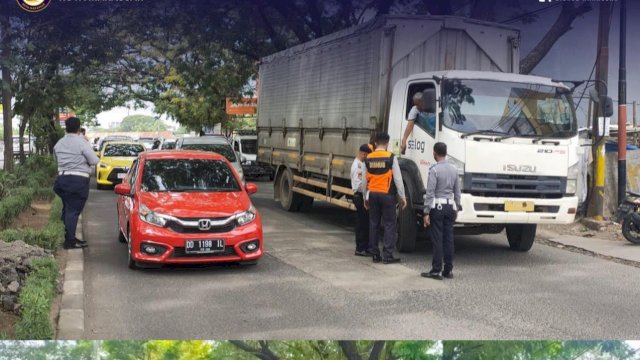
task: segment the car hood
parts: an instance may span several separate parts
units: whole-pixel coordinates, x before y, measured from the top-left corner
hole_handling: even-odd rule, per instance
[[[248,195],[243,192],[212,192],[208,193],[202,192],[140,192],[140,201],[147,206],[152,211],[180,218],[202,218],[227,217],[240,212],[246,211],[251,205]]]
[[[100,160],[104,163],[109,165],[111,166],[126,167],[130,167],[135,159],[137,158],[133,157],[102,157]]]

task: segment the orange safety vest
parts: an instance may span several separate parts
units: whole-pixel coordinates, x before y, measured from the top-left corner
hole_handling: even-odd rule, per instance
[[[370,192],[383,193],[395,193],[396,189],[393,180],[393,174],[392,167],[394,158],[394,154],[390,152],[382,150],[377,150],[367,155],[365,162],[367,173],[367,179],[368,189]]]

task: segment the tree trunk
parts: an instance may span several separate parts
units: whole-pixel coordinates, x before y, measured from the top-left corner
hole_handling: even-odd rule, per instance
[[[340,347],[343,353],[343,354],[347,360],[361,360],[361,358],[357,350],[356,344],[355,341],[338,341]]]
[[[520,73],[525,74],[529,74],[549,52],[559,38],[569,31],[573,22],[578,17],[592,10],[590,3],[584,3],[576,8],[571,2],[565,2],[559,15],[552,27],[547,32],[543,38],[520,63]]]
[[[23,164],[25,160],[24,141],[24,137],[28,120],[25,116],[23,118],[19,125],[19,154],[20,164]]]
[[[9,19],[0,15],[0,71],[2,78],[1,87],[1,91],[3,110],[4,150],[4,171],[11,171],[13,168],[13,145],[11,99],[12,101],[11,80],[9,66],[10,49],[9,38]]]

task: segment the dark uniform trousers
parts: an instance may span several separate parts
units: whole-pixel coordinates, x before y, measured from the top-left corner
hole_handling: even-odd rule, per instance
[[[61,198],[63,203],[62,216],[62,220],[65,226],[65,242],[71,244],[75,242],[76,236],[76,231],[78,219],[84,207],[89,195],[89,179],[81,176],[69,175],[61,175],[56,178],[54,185],[54,191]]]
[[[396,209],[397,199],[395,193],[385,193],[369,192],[369,215],[370,219],[369,228],[369,250],[372,255],[380,255],[380,250],[378,244],[379,240],[380,226],[384,230],[383,241],[383,258],[392,258],[397,238],[396,225]]]
[[[364,206],[364,200],[362,192],[356,192],[354,195],[354,204],[356,208],[357,212],[356,234],[356,251],[361,252],[368,251],[369,243],[369,212]]]
[[[452,205],[441,205],[441,209],[438,209],[438,206],[430,211],[430,219],[431,223],[430,230],[430,236],[433,246],[433,251],[432,270],[439,272],[443,270],[447,272],[453,269],[454,240],[453,233],[453,227],[457,214]],[[443,258],[444,260],[444,270],[443,267]]]

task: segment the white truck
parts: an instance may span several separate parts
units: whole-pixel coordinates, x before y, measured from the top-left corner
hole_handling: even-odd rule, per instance
[[[263,176],[268,176],[270,180],[273,180],[274,172],[273,168],[271,165],[264,163],[257,162],[257,135],[256,131],[246,130],[240,130],[234,132],[231,137],[231,141],[235,152],[239,154],[244,174],[249,178],[255,178]]]
[[[261,59],[259,75],[258,133],[258,160],[275,166],[274,194],[285,210],[298,211],[310,207],[315,199],[353,209],[349,170],[358,147],[368,142],[376,132],[385,131],[391,135],[390,150],[398,156],[409,205],[399,213],[397,250],[404,252],[413,251],[420,227],[428,169],[433,164],[432,147],[438,140],[447,144],[450,160],[458,167],[463,209],[458,216],[455,232],[463,234],[499,233],[505,229],[512,250],[528,251],[533,244],[537,224],[568,224],[574,220],[578,204],[579,146],[577,123],[569,86],[551,79],[517,74],[519,67],[519,31],[502,25],[451,17],[411,16],[386,16],[297,46]],[[418,121],[407,143],[406,154],[400,154],[400,146],[413,96],[422,91],[427,113],[431,113],[432,121]]]

